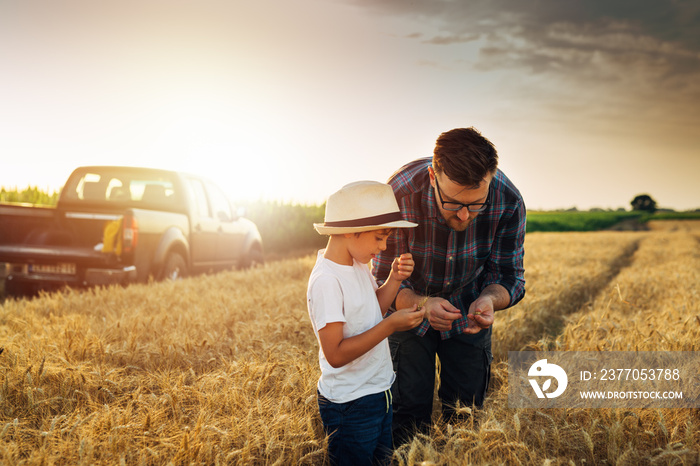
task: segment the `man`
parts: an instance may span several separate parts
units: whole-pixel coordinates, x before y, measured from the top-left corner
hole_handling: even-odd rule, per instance
[[[393,259],[400,250],[412,253],[415,264],[412,276],[404,281],[394,303],[395,310],[417,305],[425,310],[425,321],[415,329],[396,333],[389,337],[396,379],[392,387],[394,416],[393,424],[395,445],[411,438],[414,426],[425,432],[430,427],[435,380],[435,355],[440,359],[440,396],[444,415],[448,418],[454,415],[456,404],[482,406],[490,378],[491,350],[491,326],[494,321],[494,312],[514,305],[524,297],[523,247],[525,232],[526,209],[519,191],[497,167],[498,158],[495,147],[474,128],[458,128],[441,134],[436,142],[433,157],[416,160],[403,167],[389,179],[405,220],[420,224],[417,228],[395,230],[387,247],[374,261],[374,273],[380,285],[388,276]]]

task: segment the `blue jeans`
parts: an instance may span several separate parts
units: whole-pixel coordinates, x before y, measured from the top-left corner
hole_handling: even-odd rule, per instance
[[[331,464],[338,465],[355,465],[390,464],[392,453],[392,409],[391,392],[389,390],[376,394],[368,395],[346,403],[335,403],[328,400],[319,393],[318,398],[319,409],[325,432],[330,436],[328,449]]]

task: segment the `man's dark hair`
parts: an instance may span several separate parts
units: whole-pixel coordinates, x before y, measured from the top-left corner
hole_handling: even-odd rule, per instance
[[[449,179],[460,185],[470,187],[477,187],[487,175],[497,172],[498,158],[494,145],[474,128],[458,128],[443,133],[437,138],[433,159],[433,166],[435,171],[444,173]]]

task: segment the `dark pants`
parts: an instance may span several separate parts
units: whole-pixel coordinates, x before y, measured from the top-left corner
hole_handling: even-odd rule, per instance
[[[455,406],[458,400],[462,406],[482,407],[490,379],[491,349],[491,330],[481,330],[489,333],[479,336],[463,335],[441,340],[439,332],[431,328],[422,338],[410,331],[393,333],[389,338],[396,379],[392,387],[393,399],[393,427],[394,445],[399,445],[410,440],[416,430],[427,433],[431,424],[436,368],[436,354],[440,361],[440,386],[438,393],[442,403],[443,414],[447,419],[455,415]]]
[[[319,393],[318,398],[319,409],[324,429],[329,438],[328,454],[332,465],[390,465],[392,454],[392,417],[391,394],[388,390],[379,394],[368,395],[346,403],[335,403],[328,400]]]

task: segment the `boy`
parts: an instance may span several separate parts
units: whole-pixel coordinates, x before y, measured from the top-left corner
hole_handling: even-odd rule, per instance
[[[308,312],[320,345],[319,358],[321,373],[317,388],[319,408],[325,431],[329,436],[329,456],[333,464],[389,464],[392,452],[392,403],[390,389],[395,377],[387,337],[396,331],[410,330],[422,322],[424,312],[415,306],[397,311],[383,319],[385,313],[395,298],[402,281],[410,276],[414,266],[411,254],[406,253],[394,259],[389,277],[379,288],[367,264],[386,247],[387,239],[393,228],[410,228],[418,225],[403,220],[391,186],[371,181],[359,181],[345,186],[328,198],[324,224],[313,224],[319,234],[330,235],[326,249],[319,251],[316,263],[311,273],[307,293]]]

